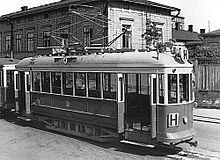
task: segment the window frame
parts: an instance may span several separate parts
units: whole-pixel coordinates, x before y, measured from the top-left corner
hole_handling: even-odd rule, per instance
[[[34,33],[32,32],[28,33],[27,34],[27,51],[34,51]]]

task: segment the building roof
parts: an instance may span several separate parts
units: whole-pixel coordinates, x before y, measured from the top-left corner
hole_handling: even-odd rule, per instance
[[[82,3],[84,4],[89,2],[98,1],[98,0],[64,0],[60,0],[62,1],[47,4],[31,8],[27,8],[27,10],[23,11],[22,10],[20,11],[15,12],[4,15],[1,16],[0,19],[9,18],[15,18],[26,15],[31,14],[48,11],[48,10],[52,10],[60,8],[67,7],[71,4],[76,3]],[[173,11],[180,11],[180,9],[173,7],[158,3],[145,0],[121,0],[124,1],[141,4],[146,5],[146,3],[150,6],[158,7],[166,9]],[[108,0],[111,1],[115,1],[113,0]]]
[[[182,41],[186,42],[193,41],[201,41],[201,38],[199,36],[200,34],[196,32],[192,32],[184,30],[180,30],[172,29],[172,31],[173,39],[177,41]]]
[[[205,37],[208,36],[220,36],[220,29],[217,30],[203,34],[201,35]]]

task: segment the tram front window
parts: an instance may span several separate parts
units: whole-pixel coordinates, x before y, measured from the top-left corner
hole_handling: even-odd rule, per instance
[[[159,103],[164,103],[164,74],[160,74],[158,75],[159,81]]]
[[[180,74],[179,77],[179,84],[180,98],[180,102],[188,102],[189,100],[189,75],[187,74]]]
[[[168,77],[168,103],[177,103],[177,75],[175,74],[169,74]]]

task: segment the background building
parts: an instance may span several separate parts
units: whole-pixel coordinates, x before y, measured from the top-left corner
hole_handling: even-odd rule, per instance
[[[220,29],[210,32],[201,34],[201,35],[204,39],[204,44],[205,46],[209,46],[216,49],[220,49]]]
[[[148,19],[155,23],[157,28],[161,29],[162,35],[162,41],[165,42],[172,38],[172,17],[179,13],[180,9],[173,7],[149,1],[141,0],[124,0],[120,1],[96,0],[91,0],[83,1],[84,5],[92,6],[97,8],[93,10],[91,9],[93,15],[89,14],[90,18],[95,15],[95,17],[104,20],[102,21],[95,21],[95,23],[88,19],[82,19],[83,12],[89,13],[90,8],[74,8],[79,11],[81,15],[70,12],[69,7],[73,4],[82,4],[82,0],[61,0],[61,1],[40,6],[32,8],[28,8],[27,6],[23,6],[20,11],[1,16],[0,19],[0,57],[11,56],[15,58],[21,59],[25,57],[33,56],[37,54],[37,48],[47,47],[49,49],[53,46],[61,46],[60,40],[64,39],[63,43],[64,43],[73,48],[77,41],[81,42],[80,45],[85,44],[88,46],[105,46],[124,31],[126,29],[127,31],[125,35],[119,37],[110,47],[117,49],[145,49],[146,46],[145,39],[140,36],[145,32],[146,26],[146,19]],[[45,54],[49,54],[49,50],[45,53]],[[102,18],[105,16],[108,18],[106,19]],[[109,19],[110,20],[107,24],[107,19]],[[51,34],[54,35],[52,39]],[[42,50],[41,54],[44,54]]]

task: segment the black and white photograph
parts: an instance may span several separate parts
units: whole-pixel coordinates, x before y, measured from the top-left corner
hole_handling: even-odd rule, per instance
[[[56,0],[39,0],[35,1],[25,0],[0,0],[0,160],[145,160],[220,160],[220,19],[219,0]]]

